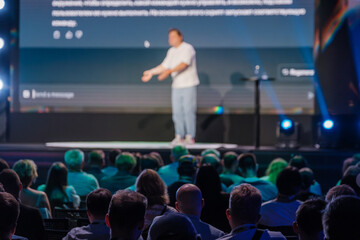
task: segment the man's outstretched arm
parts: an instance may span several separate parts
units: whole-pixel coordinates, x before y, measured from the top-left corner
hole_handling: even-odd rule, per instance
[[[147,70],[143,72],[143,75],[141,79],[143,82],[147,82],[150,81],[153,76],[156,75],[163,73],[166,69],[164,66],[160,65],[157,66],[151,69]]]
[[[188,67],[188,64],[187,64],[183,62],[182,62],[174,68],[172,69],[166,69],[158,76],[158,80],[161,81],[165,79],[173,72],[180,72],[184,70]]]

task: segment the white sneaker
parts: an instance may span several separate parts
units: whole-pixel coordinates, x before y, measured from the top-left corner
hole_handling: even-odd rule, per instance
[[[181,136],[180,135],[176,135],[174,139],[171,141],[171,145],[176,146],[174,145],[179,145],[183,144],[183,140]]]
[[[186,145],[190,145],[195,144],[195,141],[193,137],[189,134],[188,133],[185,137],[184,144]]]

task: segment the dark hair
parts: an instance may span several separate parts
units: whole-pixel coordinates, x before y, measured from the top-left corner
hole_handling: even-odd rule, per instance
[[[139,160],[139,162],[140,170],[151,169],[155,170],[157,171],[160,167],[160,165],[157,159],[153,156],[149,154],[145,154],[147,155],[143,155]]]
[[[9,169],[10,168],[8,164],[4,159],[0,158],[0,172],[5,169]]]
[[[355,196],[342,196],[335,199],[329,203],[325,210],[323,218],[323,224],[325,236],[327,240],[357,239],[360,239],[360,233],[359,229],[360,221],[359,217],[360,215],[360,198]]]
[[[301,187],[304,190],[310,189],[309,188],[314,182],[315,181],[313,171],[309,168],[303,168],[299,170],[299,172],[301,176],[301,182],[302,180]]]
[[[172,29],[169,29],[168,33],[173,32],[173,31],[177,33],[179,35],[177,36],[183,37],[183,35],[181,31],[179,29],[175,28],[170,28]]]
[[[59,162],[54,162],[49,169],[47,178],[45,190],[44,190],[48,197],[51,203],[60,204],[66,201],[69,201],[68,197],[65,191],[65,189],[68,185],[67,178],[68,171],[66,167],[63,163]],[[53,199],[52,194],[55,190],[61,191],[62,195],[60,198],[54,198]]]
[[[236,221],[241,220],[251,224],[256,224],[259,219],[259,215],[262,202],[261,194],[259,190],[249,184],[240,184],[239,186],[235,187],[232,191],[230,195],[230,199],[229,208],[231,213],[231,217]]]
[[[296,221],[300,230],[306,234],[308,236],[312,236],[322,231],[323,230],[322,221],[323,210],[324,210],[326,206],[326,202],[324,200],[318,199],[312,199],[314,200],[309,200],[304,202],[303,204],[299,206],[298,210],[296,212]]]
[[[279,174],[276,181],[276,185],[280,194],[290,196],[294,195],[300,190],[301,186],[301,177],[299,172],[297,168],[288,166],[290,167],[287,167],[279,173]]]
[[[150,155],[150,156],[154,158],[158,161],[159,167],[165,166],[164,165],[164,161],[160,153],[158,152],[152,152],[148,154]]]
[[[226,152],[223,157],[223,163],[225,168],[227,169],[231,169],[235,163],[238,165],[237,158],[238,158],[238,154],[234,152]]]
[[[134,168],[135,167],[137,162],[135,156],[132,154],[127,152],[123,152],[125,153],[122,153],[116,157],[115,164],[118,170],[120,171],[124,171],[131,172]]]
[[[348,195],[352,196],[356,196],[356,194],[354,190],[349,186],[345,184],[343,184],[341,185],[332,187],[327,193],[326,196],[325,200],[328,202],[329,202],[334,199],[340,196],[344,196]]]
[[[21,183],[20,179],[16,173],[16,172],[10,169],[4,169],[4,170],[0,172],[0,181],[2,184],[5,191],[11,194],[17,199],[19,198],[20,188]]]
[[[256,164],[257,164],[256,160],[256,156],[254,154],[250,153],[243,153],[245,154],[241,154],[238,158],[239,167],[244,171],[251,169],[251,170],[255,170],[256,168]]]
[[[290,159],[289,166],[295,167],[299,169],[301,169],[307,167],[308,167],[308,162],[304,156],[300,155],[296,155],[294,156]]]
[[[181,157],[180,157],[178,161],[179,161],[179,165],[177,170],[179,175],[180,176],[184,176],[193,177],[196,172],[197,168],[197,161],[195,156],[191,155],[186,155]]]
[[[360,188],[358,185],[356,180],[358,175],[360,174],[360,167],[356,166],[350,166],[345,172],[341,180],[341,184],[345,184],[350,186],[359,196],[360,193]]]
[[[108,162],[113,165],[115,165],[116,158],[120,153],[121,155],[121,150],[119,149],[115,149],[111,150],[108,154]]]
[[[201,166],[198,171],[196,177],[195,185],[199,187],[205,199],[212,198],[212,197],[220,195],[222,189],[221,186],[221,181],[219,176],[216,170],[213,166],[209,165],[204,165],[206,166]]]
[[[212,165],[220,174],[222,171],[222,167],[220,161],[220,159],[214,154],[210,153],[202,157],[201,162],[201,166],[206,165]]]
[[[147,206],[147,200],[145,196],[139,193],[128,190],[120,190],[114,194],[111,200],[108,212],[111,228],[117,229],[121,229],[131,231],[139,222],[144,220],[145,213]]]
[[[5,192],[1,192],[0,195],[0,213],[1,211],[0,218],[0,238],[3,239],[8,239],[8,236],[11,232],[16,226],[18,218],[20,211],[20,209],[18,201],[9,193]]]
[[[95,151],[91,151],[88,155],[88,164],[91,165],[101,166],[103,165],[104,157],[104,152],[101,150],[93,150]]]
[[[97,218],[102,218],[104,219],[108,211],[109,206],[112,196],[111,192],[110,191],[106,189],[101,188],[93,191],[87,195],[86,199],[86,203],[87,209],[91,214]]]

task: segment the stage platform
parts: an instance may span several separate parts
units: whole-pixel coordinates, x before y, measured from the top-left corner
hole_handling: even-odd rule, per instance
[[[34,144],[22,144],[4,143],[0,144],[0,156],[11,164],[20,159],[31,159],[35,161],[38,167],[39,176],[36,185],[44,183],[46,178],[49,166],[54,162],[59,161],[63,161],[64,152],[71,148],[79,148],[86,152],[86,153],[93,149],[101,149],[108,151],[115,148],[119,148],[123,151],[136,152],[144,154],[154,151],[159,152],[166,163],[170,161],[171,146],[169,142],[148,142],[138,141],[134,142],[114,141],[109,142],[103,141],[79,142],[53,142]],[[324,191],[336,184],[341,175],[342,164],[343,160],[351,156],[359,151],[350,149],[346,150],[334,149],[318,149],[311,147],[304,147],[297,149],[280,149],[270,146],[262,146],[256,149],[254,146],[241,146],[236,144],[222,143],[197,143],[192,145],[187,146],[191,154],[198,155],[203,149],[213,148],[217,149],[222,153],[229,151],[235,151],[239,153],[248,152],[252,152],[256,155],[259,166],[259,176],[263,175],[269,163],[275,158],[280,157],[288,161],[293,154],[301,154],[305,156],[314,172],[317,179],[323,187]]]

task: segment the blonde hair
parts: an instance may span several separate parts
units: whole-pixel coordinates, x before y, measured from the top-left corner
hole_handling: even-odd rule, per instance
[[[35,178],[38,177],[37,168],[37,167],[33,160],[27,159],[22,159],[18,161],[13,165],[13,170],[17,173],[24,187],[29,187]]]

